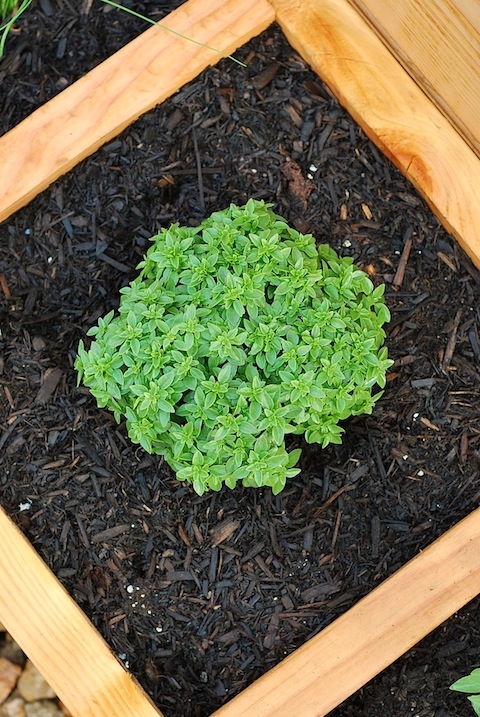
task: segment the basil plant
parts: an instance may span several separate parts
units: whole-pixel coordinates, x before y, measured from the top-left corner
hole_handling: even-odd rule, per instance
[[[198,494],[226,486],[270,487],[275,495],[283,489],[288,478],[297,475],[300,449],[287,452],[284,442],[285,434],[303,434],[308,443],[341,443],[342,421],[353,415],[370,413],[380,394],[374,387],[384,388],[389,365],[382,326],[391,317],[383,299],[384,285],[375,288],[368,276],[353,265],[351,258],[341,258],[327,245],[316,246],[313,236],[300,234],[263,202],[250,199],[244,207],[233,206],[215,213],[195,228],[175,225],[156,234],[134,281],[122,289],[118,313],[111,311],[87,332],[93,339],[87,348],[81,340],[75,365],[80,379],[90,390],[99,406],[110,409],[118,423],[124,419],[129,438],[150,453],[163,455],[180,481],[189,481]]]

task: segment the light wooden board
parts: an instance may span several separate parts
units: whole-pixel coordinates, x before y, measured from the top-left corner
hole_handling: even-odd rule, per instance
[[[382,38],[393,53],[424,91],[446,115],[480,157],[480,0],[373,0],[350,0]]]
[[[41,672],[74,717],[162,717],[162,713],[157,709],[112,653],[103,639],[13,523],[0,507],[0,621],[11,634]]]
[[[480,509],[477,509],[383,583],[355,606],[216,712],[211,717],[323,717],[350,695],[390,664],[480,592]]]
[[[27,203],[56,179],[124,129],[142,114],[164,100],[196,76],[205,68],[219,61],[223,55],[171,34],[161,27],[156,26],[151,28],[36,111],[0,139],[0,222]],[[229,54],[267,27],[274,19],[274,12],[267,0],[215,0],[190,0],[166,17],[161,24],[190,38]]]
[[[277,19],[289,41],[326,83],[366,133],[393,162],[420,192],[447,230],[453,234],[475,263],[480,267],[480,203],[477,196],[480,183],[480,160],[442,114],[426,96],[355,9],[345,0],[271,0],[277,14]]]

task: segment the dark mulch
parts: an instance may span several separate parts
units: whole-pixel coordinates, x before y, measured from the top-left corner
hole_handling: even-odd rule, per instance
[[[411,187],[369,141],[273,27],[236,53],[248,65],[246,70],[226,60],[206,72],[42,194],[0,227],[0,315],[1,501],[88,616],[168,717],[206,716],[319,631],[479,504],[479,274]],[[394,362],[388,386],[373,415],[348,421],[343,446],[325,449],[305,447],[301,473],[278,498],[266,490],[234,490],[199,497],[177,480],[166,465],[129,442],[123,429],[77,385],[73,363],[78,342],[92,322],[118,304],[119,289],[131,279],[153,232],[175,221],[193,224],[232,201],[241,205],[249,196],[270,201],[290,223],[351,256],[379,282],[385,281],[392,321],[388,329],[388,347]],[[0,68],[2,131],[7,129],[142,30],[143,24],[94,4],[86,17],[65,0],[44,0],[22,20]],[[474,601],[333,713],[336,717],[377,715],[460,716],[472,714],[465,698],[447,691],[448,685],[480,661],[480,637]],[[414,241],[399,288],[392,286],[406,240]],[[175,4],[147,2],[136,6],[158,18]],[[445,352],[456,330],[453,356]]]

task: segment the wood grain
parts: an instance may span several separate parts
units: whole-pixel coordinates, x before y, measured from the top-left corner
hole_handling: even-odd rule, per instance
[[[158,710],[112,653],[103,639],[34,550],[27,540],[0,507],[0,621],[11,634],[41,672],[54,690],[75,717],[162,717],[162,713]]]
[[[479,0],[453,0],[456,9],[471,25],[474,31],[480,36],[480,7]]]
[[[124,129],[142,114],[164,100],[210,65],[232,52],[268,26],[274,19],[274,13],[267,0],[189,0],[163,20],[161,24],[195,40],[220,50],[220,54],[178,37],[157,26],[151,28],[43,106],[0,139],[0,222],[28,202],[51,183]]]
[[[447,230],[453,234],[475,263],[480,267],[480,204],[477,197],[480,184],[480,160],[445,117],[426,96],[355,9],[345,0],[271,0],[279,23],[291,44],[320,76],[367,134],[417,188]]]
[[[304,717],[323,717],[350,695],[390,664],[480,592],[480,509],[477,509],[383,583],[355,606],[231,701],[214,713],[211,717],[290,717],[295,714]]]
[[[443,111],[480,158],[480,0],[397,0],[349,0],[377,32],[407,71],[436,105]]]

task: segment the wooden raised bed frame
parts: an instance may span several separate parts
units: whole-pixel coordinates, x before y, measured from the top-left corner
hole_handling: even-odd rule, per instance
[[[469,145],[459,134],[468,118],[451,119],[454,103],[448,91],[449,119],[434,105],[348,1],[344,0],[190,0],[162,21],[174,30],[229,54],[276,20],[291,44],[326,83],[368,135],[418,189],[447,230],[453,234],[475,263],[480,267],[480,213],[477,194],[480,186],[480,160],[472,149],[480,139],[468,137]],[[306,717],[325,715],[480,592],[480,508],[455,526],[346,613],[215,713],[215,717],[290,717],[293,712]],[[220,55],[153,27],[41,108],[0,139],[0,221],[8,217],[72,167],[218,59]],[[158,717],[162,715],[112,653],[106,643],[0,507],[0,620],[39,668],[75,717]],[[368,2],[354,2],[370,20]],[[452,68],[452,84],[463,67]],[[397,54],[401,37],[391,43]],[[396,5],[409,5],[408,0],[395,0]]]

